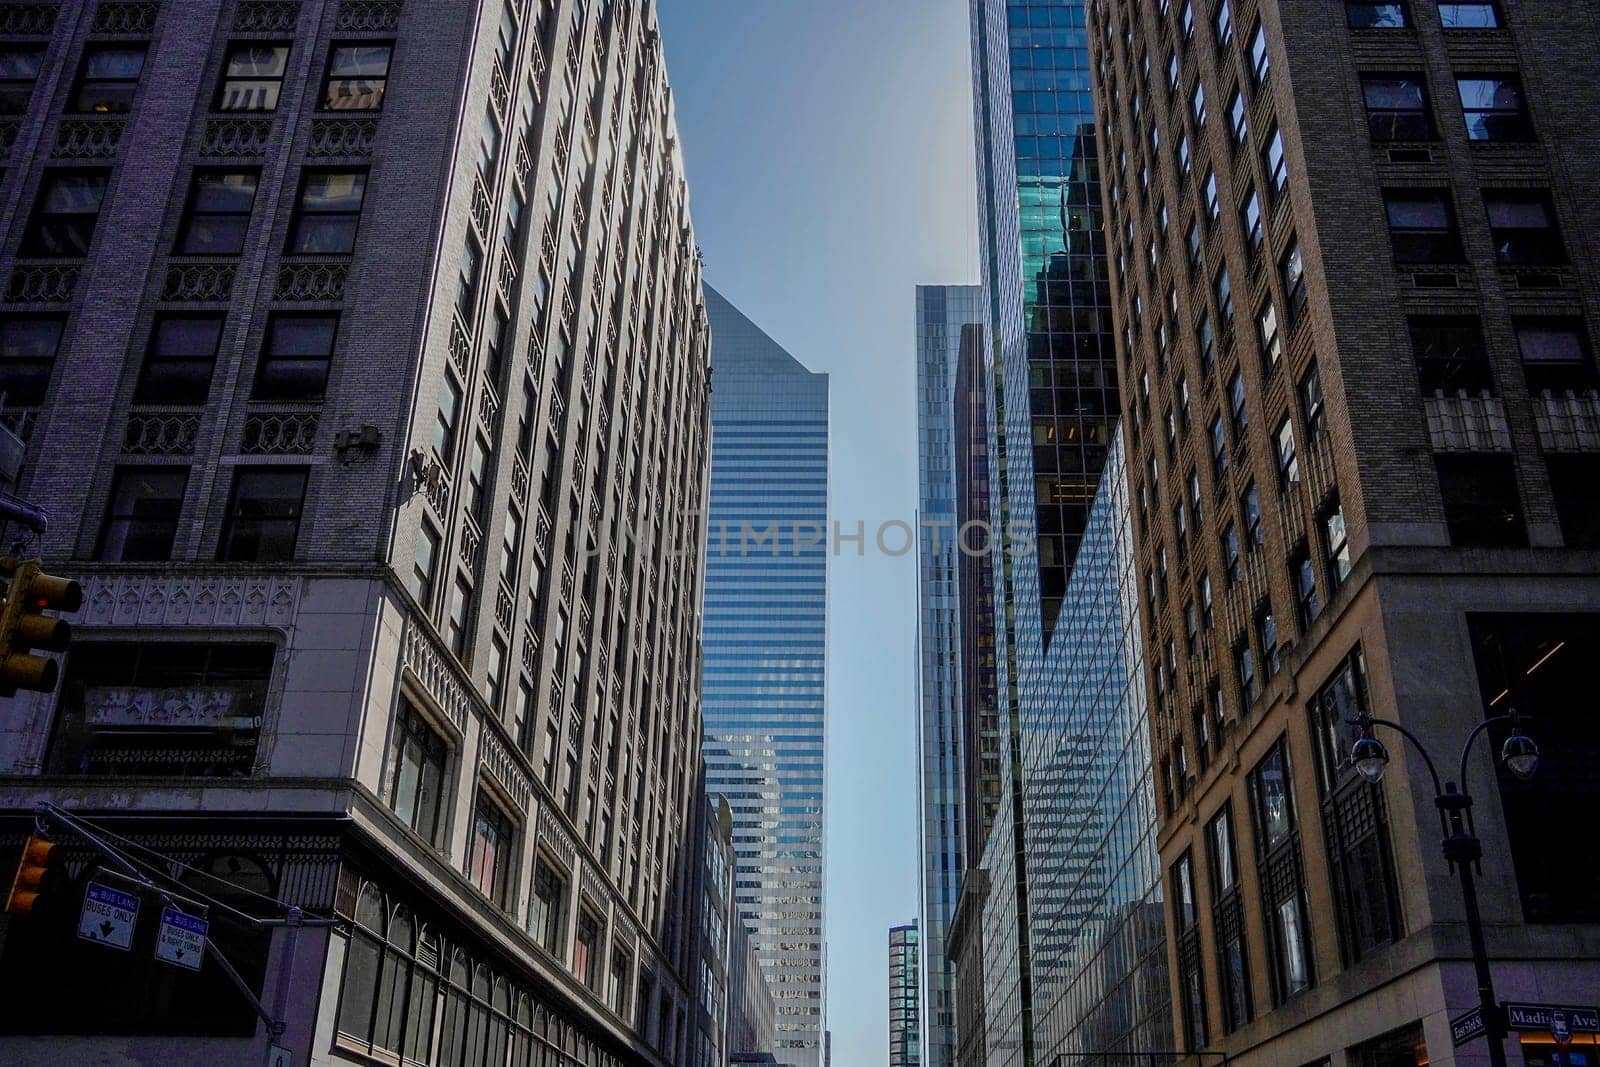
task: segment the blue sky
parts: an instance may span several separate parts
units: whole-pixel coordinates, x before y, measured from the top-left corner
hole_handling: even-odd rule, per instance
[[[833,513],[846,526],[915,519],[914,286],[971,283],[978,278],[966,0],[658,0],[689,177],[694,222],[710,283],[802,362],[831,376]],[[915,712],[915,569],[912,557],[886,558],[869,547],[863,559],[847,546],[832,569],[828,794],[829,1019],[836,1067],[880,1067],[887,1062],[887,930],[916,915],[918,882]]]

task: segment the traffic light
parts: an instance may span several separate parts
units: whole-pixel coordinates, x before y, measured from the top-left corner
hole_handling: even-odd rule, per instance
[[[38,559],[20,561],[9,557],[0,560],[0,574],[9,580],[4,606],[0,614],[0,695],[13,696],[19,689],[49,693],[56,688],[60,667],[55,659],[31,654],[33,650],[66,651],[71,639],[71,625],[64,620],[45,615],[45,611],[76,612],[82,605],[82,591],[78,581],[44,574]]]
[[[58,849],[57,845],[36,835],[30,835],[25,844],[19,866],[6,902],[5,911],[11,914],[31,914],[43,890],[45,878],[50,872],[50,866]]]

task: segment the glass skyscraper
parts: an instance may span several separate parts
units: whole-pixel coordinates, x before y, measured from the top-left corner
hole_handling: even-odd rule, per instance
[[[969,760],[965,751],[961,666],[961,621],[958,584],[961,558],[955,541],[960,523],[957,500],[956,381],[963,337],[968,327],[983,322],[982,288],[975,286],[918,286],[917,295],[919,482],[919,655],[921,846],[921,919],[927,951],[923,954],[924,1054],[928,1067],[948,1067],[955,1062],[954,974],[944,947],[965,864],[963,832],[966,815],[963,781]]]
[[[777,1005],[777,1058],[794,1067],[822,1067],[824,1036],[824,765],[828,570],[827,555],[829,433],[827,376],[810,372],[708,285],[704,291],[712,337],[712,467],[706,576],[703,693],[706,788],[727,798],[733,811],[737,904],[753,921],[752,939]]]

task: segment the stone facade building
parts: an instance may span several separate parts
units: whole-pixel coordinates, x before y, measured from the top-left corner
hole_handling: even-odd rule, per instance
[[[50,532],[28,547],[86,589],[58,693],[5,700],[0,723],[0,801],[10,842],[20,842],[36,802],[56,802],[106,828],[153,878],[213,904],[212,941],[277,1019],[294,1062],[531,1062],[594,1065],[688,1063],[695,991],[685,976],[691,833],[698,817],[700,619],[709,419],[708,342],[696,250],[653,4],[606,0],[72,0],[0,4],[0,143],[5,146],[0,244],[0,418],[29,441],[20,492],[50,510]],[[144,1063],[235,1063],[265,1057],[267,1029],[210,958],[196,976],[150,960],[150,905],[129,953],[73,938],[82,883],[98,861],[79,836],[54,827],[67,857],[57,910],[11,919],[5,943],[0,1059],[21,1063],[116,1054]],[[303,930],[289,971],[285,933],[252,925],[290,904],[341,924]]]
[[[1502,999],[1588,1003],[1600,982],[1600,880],[1592,850],[1568,848],[1543,813],[1592,807],[1600,732],[1580,708],[1600,635],[1600,404],[1593,352],[1600,202],[1590,181],[1600,28],[1593,5],[1402,0],[1094,0],[1087,9],[1151,710],[1175,1030],[1188,1051],[1214,1050],[1244,1065],[1486,1063],[1483,1039],[1453,1050],[1449,1020],[1477,1003],[1460,890],[1441,853],[1434,783],[1418,750],[1380,727],[1393,764],[1377,786],[1352,767],[1350,718],[1369,712],[1412,730],[1451,780],[1466,736],[1480,722],[1516,710],[1546,756],[1533,780],[1519,781],[1497,757],[1511,724],[1495,723],[1463,765],[1485,851],[1479,894]],[[1514,1063],[1552,1063],[1548,1034],[1506,1043]]]

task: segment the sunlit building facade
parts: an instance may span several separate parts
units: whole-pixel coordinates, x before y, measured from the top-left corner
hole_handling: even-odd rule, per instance
[[[795,1067],[821,1067],[824,1024],[824,766],[828,574],[827,553],[829,433],[827,376],[808,371],[709,285],[705,291],[712,336],[712,469],[709,520],[703,688],[707,788],[727,799],[732,809],[736,904],[745,914],[776,1005],[776,1057]]]
[[[888,941],[889,955],[888,1006],[889,1067],[921,1067],[925,1063],[921,1050],[921,1013],[919,1006],[922,984],[920,978],[922,949],[918,924],[914,922],[890,928]]]

